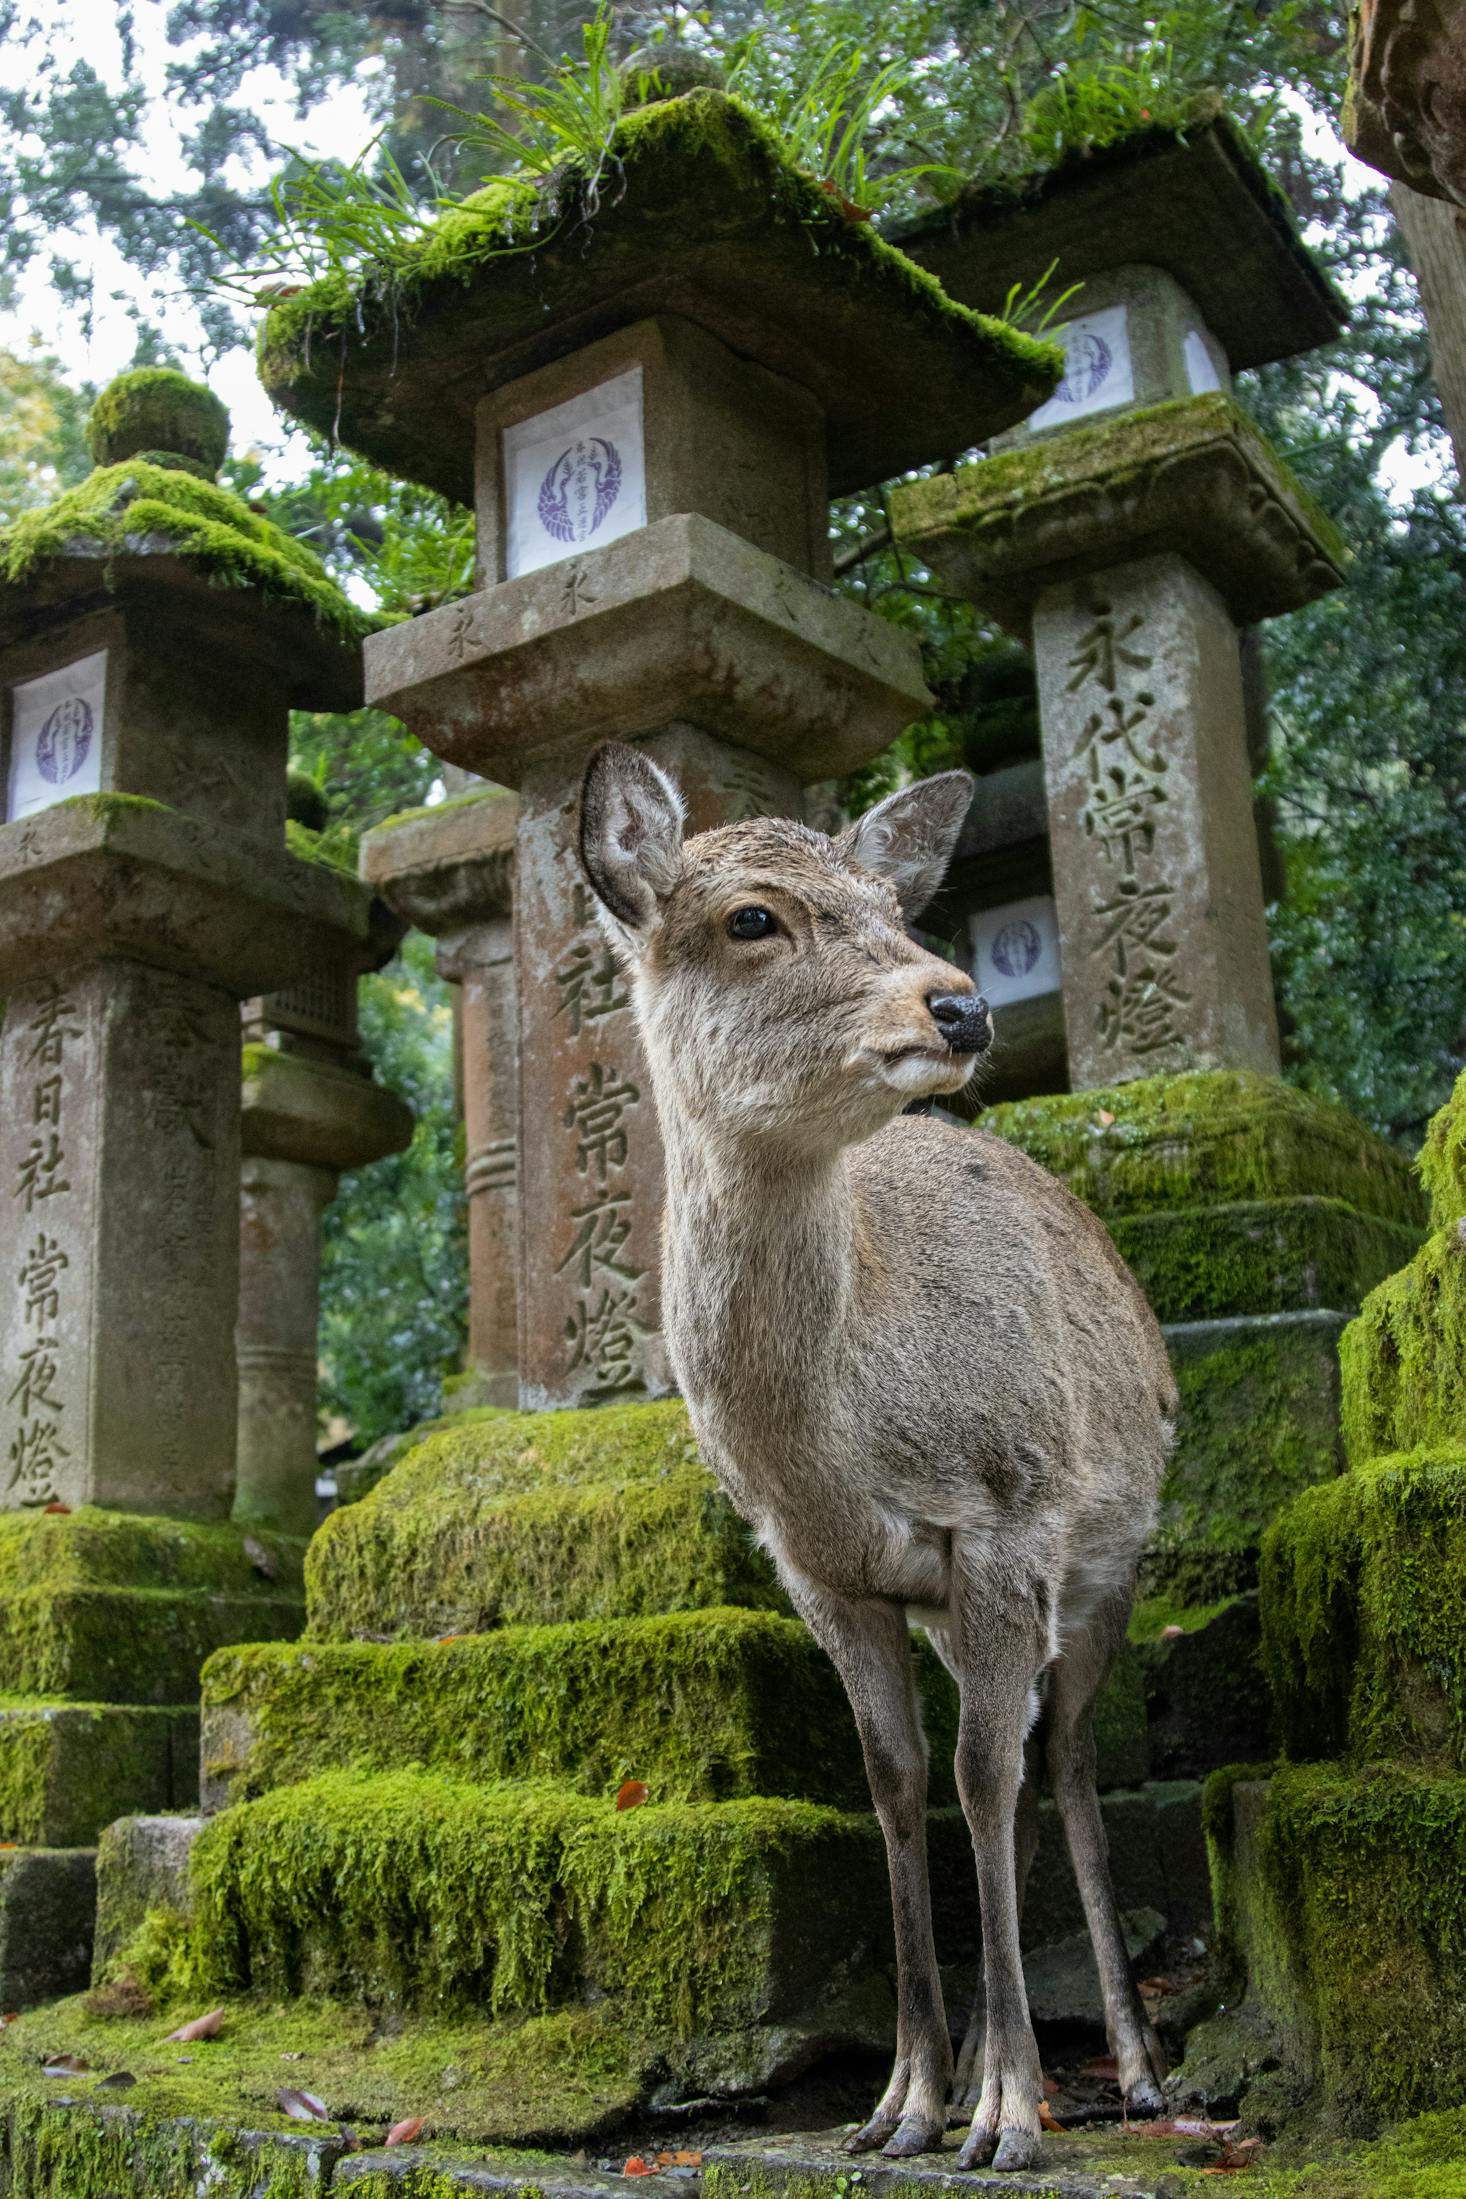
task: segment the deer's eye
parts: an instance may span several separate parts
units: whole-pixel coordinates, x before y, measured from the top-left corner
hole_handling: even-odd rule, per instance
[[[770,910],[757,906],[748,906],[737,910],[729,917],[727,927],[730,937],[740,941],[753,941],[771,936],[777,929],[777,921]]]

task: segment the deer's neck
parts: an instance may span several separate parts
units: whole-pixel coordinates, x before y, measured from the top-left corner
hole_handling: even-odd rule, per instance
[[[857,1218],[842,1154],[812,1156],[792,1153],[767,1141],[706,1141],[685,1122],[663,1121],[667,1174],[667,1323],[683,1384],[691,1393],[759,1384],[766,1393],[811,1398],[824,1387],[852,1325],[857,1295]]]

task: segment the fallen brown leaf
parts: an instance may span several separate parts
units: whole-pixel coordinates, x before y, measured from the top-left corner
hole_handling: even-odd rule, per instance
[[[0,1842],[0,1852],[14,1851],[18,1849],[19,1844],[15,1842],[5,1841]]]
[[[1065,2134],[1067,2128],[1055,2118],[1046,2099],[1041,2098],[1039,2105],[1039,2120],[1041,2128],[1052,2133]]]
[[[1045,2097],[1051,2098],[1059,2092],[1060,2088],[1058,2081],[1051,2077],[1045,2076],[1042,2081],[1042,2089]]]
[[[59,1501],[53,1501],[42,1508],[44,1515],[69,1515],[72,1508],[68,1505]]]
[[[1139,1981],[1138,1991],[1159,1997],[1165,1997],[1175,1993],[1178,1989],[1169,1978],[1157,1976]]]
[[[320,2100],[307,2092],[293,2088],[285,2088],[277,2093],[277,2107],[288,2117],[299,2120],[329,2120],[328,2110]]]
[[[1215,2123],[1206,2118],[1181,2116],[1133,2123],[1129,2126],[1133,2134],[1149,2137],[1180,2137],[1211,2140],[1221,2147],[1230,2135],[1240,2127],[1240,2118]]]
[[[649,2176],[659,2173],[658,2168],[639,2155],[634,2155],[627,2158],[620,2173],[627,2176]]]
[[[224,2020],[224,2008],[216,2008],[189,2022],[167,2035],[166,2043],[191,2043],[216,2036],[220,2030]]]
[[[703,2157],[701,2151],[678,2150],[658,2152],[655,2158],[658,2167],[701,2167]]]
[[[649,1787],[641,1780],[627,1780],[620,1787],[616,1800],[616,1808],[618,1812],[635,1808],[644,1805],[649,1799]]]
[[[1118,2079],[1118,2065],[1115,2056],[1101,2056],[1092,2058],[1081,2065],[1081,2074],[1093,2078],[1112,2081]]]
[[[91,2065],[84,2059],[78,2056],[66,2054],[47,2057],[42,2066],[42,2074],[46,2076],[55,2076],[88,2073]]]
[[[1116,1119],[1114,1112],[1104,1109],[1098,1109],[1094,1120],[1102,1127],[1110,1127]]]
[[[131,2088],[138,2081],[132,2073],[124,2071],[117,2071],[100,2080],[96,2090],[107,2089],[117,2090]]]
[[[434,1639],[438,1646],[449,1644],[460,1638],[458,1634],[454,1633],[447,1633]]]
[[[420,2136],[425,2127],[425,2118],[419,2116],[404,2119],[393,2125],[386,2138],[385,2143],[388,2147],[411,2143]]]

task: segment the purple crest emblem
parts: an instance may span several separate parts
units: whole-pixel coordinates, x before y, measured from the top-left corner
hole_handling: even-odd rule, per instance
[[[993,941],[991,955],[994,965],[1003,976],[1014,979],[1023,977],[1034,967],[1042,951],[1042,940],[1036,927],[1027,919],[1018,919],[1005,925]]]
[[[622,462],[616,446],[603,436],[580,437],[560,455],[547,473],[539,491],[537,510],[544,528],[555,540],[570,544],[584,542],[594,535],[614,506],[622,485]]]
[[[1068,348],[1065,375],[1054,394],[1056,398],[1071,404],[1081,403],[1095,395],[1108,377],[1113,361],[1112,348],[1099,336],[1091,330],[1079,333]]]
[[[93,728],[93,714],[90,706],[82,697],[71,697],[53,710],[41,728],[36,744],[36,765],[42,777],[52,784],[64,784],[82,767],[90,750]]]

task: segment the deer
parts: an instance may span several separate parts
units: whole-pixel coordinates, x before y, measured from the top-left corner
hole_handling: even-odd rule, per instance
[[[908,929],[939,887],[973,794],[968,774],[949,770],[892,793],[833,839],[792,818],[752,817],[684,837],[685,804],[674,780],[640,747],[608,742],[589,758],[580,793],[580,856],[603,929],[625,971],[665,1153],[661,1314],[670,1360],[702,1456],[774,1564],[789,1601],[844,1682],[887,1855],[895,1942],[896,2048],[889,2085],[849,2148],[900,2159],[942,2147],[949,2119],[972,2120],[955,2165],[1018,2172],[1039,2162],[1042,2073],[1019,1960],[1021,1899],[1037,1836],[1037,1757],[1052,1789],[1096,1957],[1108,2035],[1129,2111],[1161,2114],[1166,2061],[1131,1978],[1096,1785],[1091,1707],[1128,1622],[1138,1557],[1153,1522],[1178,1402],[1158,1322],[1099,1219],[1052,1175],[1000,1138],[908,1108],[963,1091],[993,1040],[992,1016],[969,975],[916,943]],[[982,1989],[955,2063],[935,1949],[926,1844],[927,1758],[910,1642],[923,1627],[960,1693],[955,1781],[972,1842],[981,1911]]]

